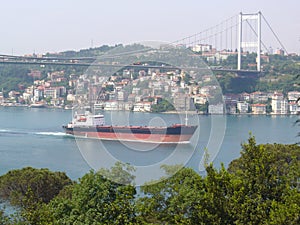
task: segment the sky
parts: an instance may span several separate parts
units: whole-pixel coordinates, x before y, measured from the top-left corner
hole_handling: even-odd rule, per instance
[[[300,0],[251,0],[247,1],[237,0],[211,0],[207,1],[195,0],[89,0],[9,0],[0,0],[0,54],[22,55],[35,53],[42,54],[49,52],[58,52],[68,50],[77,50],[104,45],[127,44],[136,42],[153,40],[171,42],[202,31],[219,23],[241,12],[246,13],[254,13],[261,11],[272,27],[289,53],[293,52],[300,53]],[[275,49],[280,47],[269,33],[265,32],[264,41],[267,46],[271,46]],[[261,35],[264,35],[264,27]]]

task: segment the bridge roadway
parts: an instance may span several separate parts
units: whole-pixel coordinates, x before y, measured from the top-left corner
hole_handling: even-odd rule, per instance
[[[152,65],[131,65],[113,64],[109,64],[93,63],[94,59],[95,58],[48,58],[18,57],[4,58],[3,55],[0,55],[0,64],[4,64],[27,65],[39,65],[44,66],[48,65],[61,66],[67,66],[90,67],[107,67],[126,68],[149,69],[147,68],[168,70],[181,69],[173,66],[161,65],[162,66]],[[203,70],[211,70],[214,72],[230,72],[238,74],[240,76],[259,76],[261,72],[254,70],[241,70],[228,68],[224,68],[217,66],[219,67],[210,67],[208,68],[204,67]],[[77,62],[86,60],[89,62]],[[192,68],[183,68],[186,69],[194,69]],[[65,61],[59,61],[63,59]]]

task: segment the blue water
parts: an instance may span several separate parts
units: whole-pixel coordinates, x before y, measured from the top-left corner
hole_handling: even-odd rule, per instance
[[[40,109],[26,108],[0,107],[0,175],[5,173],[10,170],[21,168],[28,166],[39,168],[48,168],[54,171],[64,171],[73,179],[77,179],[89,171],[94,164],[100,167],[106,163],[105,159],[97,159],[94,154],[96,147],[99,143],[92,140],[77,140],[63,133],[61,126],[71,120],[72,116],[72,111],[57,109]],[[200,128],[199,135],[195,148],[197,149],[192,153],[193,148],[185,145],[180,146],[179,157],[184,158],[186,154],[193,154],[187,165],[199,170],[199,162],[202,156],[203,149],[207,146],[213,119],[226,121],[226,130],[224,134],[224,139],[220,148],[213,160],[214,165],[219,166],[222,161],[227,166],[234,159],[238,157],[241,147],[241,143],[246,142],[249,135],[250,130],[255,137],[258,143],[295,143],[299,141],[297,135],[299,127],[292,125],[298,117],[292,116],[198,116]],[[139,144],[134,145],[134,149],[130,144],[123,146],[122,144],[114,142],[105,142],[101,143],[109,152],[110,156],[116,159],[121,159],[137,166],[154,164],[170,156],[174,150],[174,146],[162,146],[156,147]],[[134,125],[142,124],[145,125],[164,125],[178,121],[178,116],[165,114],[153,114],[114,112],[105,112],[107,123],[121,124],[125,122]],[[219,142],[216,140],[211,140],[212,143]],[[147,151],[136,151],[143,149]],[[90,156],[95,158],[91,160]]]

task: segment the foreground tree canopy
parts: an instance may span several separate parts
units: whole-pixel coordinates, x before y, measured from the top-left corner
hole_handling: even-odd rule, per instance
[[[221,169],[215,169],[212,164],[207,166],[205,176],[201,176],[190,168],[184,168],[168,179],[163,179],[159,182],[148,184],[140,188],[137,195],[136,188],[130,184],[133,178],[129,173],[133,171],[130,166],[119,163],[111,170],[103,170],[99,172],[90,172],[76,182],[71,183],[63,174],[55,173],[58,180],[53,178],[45,180],[26,178],[28,171],[42,172],[31,168],[27,168],[10,172],[0,177],[0,193],[2,198],[21,207],[19,212],[11,219],[0,211],[0,224],[300,224],[300,147],[296,145],[271,144],[257,145],[254,138],[250,137],[247,143],[242,145],[241,157],[231,162],[227,170],[222,164]],[[48,186],[43,188],[57,187],[58,192],[49,192],[48,196],[41,197],[40,188],[35,188],[44,183]],[[167,175],[178,168],[174,166],[164,166]],[[126,182],[126,185],[116,183],[109,179],[118,177]],[[21,179],[14,179],[16,173]],[[15,191],[8,191],[10,186]]]

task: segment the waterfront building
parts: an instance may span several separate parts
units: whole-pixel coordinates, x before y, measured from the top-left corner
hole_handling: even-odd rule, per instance
[[[118,102],[114,100],[112,100],[105,102],[104,109],[104,110],[113,111],[117,110],[119,109],[118,104]]]
[[[284,97],[282,93],[278,93],[276,91],[272,97],[272,103],[271,101],[272,110],[272,114],[287,114],[288,112],[288,102]]]
[[[290,114],[295,115],[300,114],[300,105],[299,107],[298,103],[294,102],[290,102],[289,105],[289,110]]]
[[[191,110],[192,106],[192,100],[189,96],[188,94],[180,93],[175,93],[174,100],[174,106],[177,111],[187,111]]]
[[[249,108],[249,104],[245,101],[238,101],[237,104],[237,108],[239,113],[242,114],[248,113]]]
[[[228,104],[226,104],[226,113],[229,114],[236,114],[237,112],[237,103],[232,102]]]
[[[211,114],[224,114],[224,105],[221,103],[220,103],[213,105],[209,105],[208,108],[208,113]]]
[[[252,114],[258,115],[261,114],[266,114],[266,104],[253,104],[251,105],[252,109]]]
[[[151,104],[153,103],[149,102],[138,102],[134,104],[133,107],[133,111],[136,112],[150,112],[151,110]]]
[[[133,103],[131,102],[125,102],[124,105],[124,110],[129,111],[131,111],[133,108]]]
[[[44,88],[41,86],[37,87],[39,88],[34,89],[34,94],[33,94],[35,101],[39,101],[43,98],[44,92]]]
[[[0,92],[0,102],[1,104],[5,101],[4,100],[3,92]]]

